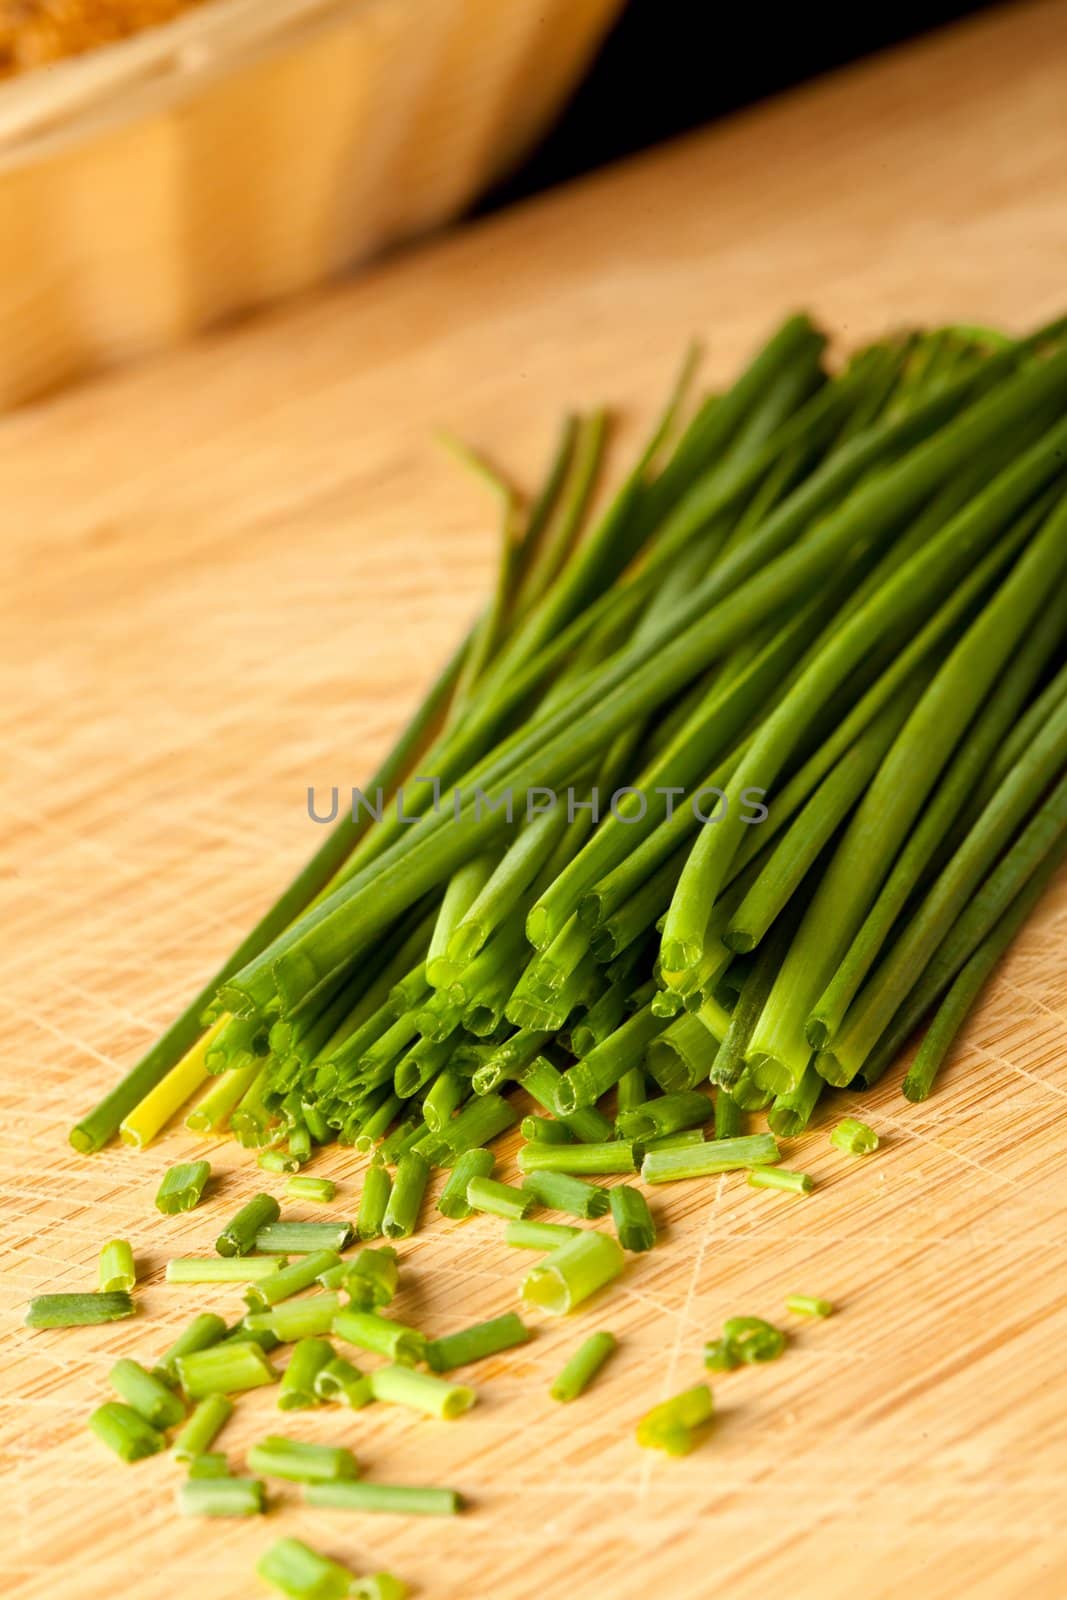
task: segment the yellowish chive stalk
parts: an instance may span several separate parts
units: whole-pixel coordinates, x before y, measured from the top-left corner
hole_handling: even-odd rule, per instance
[[[146,1148],[166,1124],[203,1085],[209,1076],[206,1064],[207,1051],[228,1018],[219,1018],[196,1042],[157,1085],[120,1123],[119,1132],[122,1142],[138,1150]]]

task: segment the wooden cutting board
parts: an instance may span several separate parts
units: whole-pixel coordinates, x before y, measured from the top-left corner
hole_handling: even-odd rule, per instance
[[[706,336],[711,379],[724,380],[788,307],[811,306],[844,346],[912,319],[977,319],[1023,329],[1065,308],[1067,7],[1014,7],[394,261],[323,298],[9,418],[0,427],[3,629],[3,1101],[0,1206],[7,1311],[0,1432],[7,1533],[1,1558],[5,1596],[229,1600],[261,1592],[252,1564],[274,1536],[296,1533],[362,1571],[392,1567],[429,1600],[703,1600],[707,1597],[1060,1599],[1067,1455],[1063,1423],[1067,885],[1048,897],[984,1000],[935,1100],[911,1108],[893,1079],[855,1105],[884,1141],[877,1158],[852,1162],[829,1148],[825,1118],[790,1154],[820,1185],[809,1200],[751,1191],[736,1177],[656,1195],[664,1240],[601,1305],[476,1371],[481,1403],[464,1421],[440,1425],[381,1410],[286,1419],[286,1432],[350,1443],[374,1478],[455,1485],[471,1498],[469,1514],[441,1525],[306,1511],[288,1489],[265,1524],[187,1523],[175,1514],[171,1460],[124,1468],[85,1433],[116,1355],[154,1356],[198,1306],[237,1311],[234,1293],[167,1289],[164,1259],[209,1248],[217,1221],[263,1181],[243,1152],[170,1133],[148,1152],[73,1158],[64,1131],[170,1018],[320,838],[304,809],[307,784],[359,783],[477,606],[491,568],[492,505],[429,441],[447,423],[532,482],[565,406],[606,401],[624,410],[624,444],[654,413],[689,334]],[[715,1431],[689,1459],[667,1462],[636,1450],[632,1423],[649,1404],[702,1378],[701,1344],[730,1313],[781,1316],[784,1294],[828,1295],[838,1315],[796,1328],[785,1360],[718,1380]],[[405,1248],[401,1317],[442,1332],[511,1307],[522,1264],[500,1246],[496,1223],[435,1220]],[[145,1277],[139,1318],[109,1329],[30,1335],[18,1323],[31,1293],[91,1286],[97,1248],[114,1235],[131,1239]],[[606,1324],[622,1339],[616,1365],[578,1406],[554,1407],[545,1388],[578,1338]],[[165,1164],[206,1153],[216,1173],[211,1205],[186,1218],[159,1219],[151,1202]],[[279,1418],[264,1394],[243,1403],[223,1440],[235,1457]],[[341,1210],[354,1208],[361,1161],[338,1149],[315,1164],[338,1179]]]

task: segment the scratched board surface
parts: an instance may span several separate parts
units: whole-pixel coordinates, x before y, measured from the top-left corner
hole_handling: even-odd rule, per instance
[[[387,265],[337,292],[149,367],[63,396],[0,423],[4,946],[0,1216],[5,1326],[0,1407],[5,1596],[233,1600],[260,1591],[251,1567],[273,1536],[296,1533],[363,1572],[391,1566],[428,1599],[561,1600],[790,1596],[1061,1597],[1066,1536],[1055,1512],[1067,1483],[1063,1406],[1067,885],[1059,881],[985,996],[935,1100],[910,1108],[893,1079],[855,1105],[883,1138],[878,1157],[852,1162],[829,1147],[825,1117],[788,1155],[819,1184],[809,1200],[753,1191],[738,1176],[656,1192],[663,1241],[609,1295],[571,1322],[539,1319],[532,1343],[477,1369],[478,1407],[451,1425],[376,1407],[354,1417],[301,1413],[294,1434],[349,1443],[375,1478],[457,1486],[472,1502],[463,1518],[427,1523],[310,1511],[286,1488],[266,1524],[188,1523],[176,1514],[172,1460],[122,1467],[84,1429],[116,1355],[154,1356],[200,1306],[238,1312],[236,1292],[165,1287],[165,1258],[208,1250],[218,1220],[265,1180],[241,1151],[169,1132],[150,1152],[72,1156],[65,1128],[153,1038],[319,840],[304,808],[307,784],[360,783],[478,605],[492,563],[492,506],[428,441],[447,422],[533,482],[563,407],[609,401],[622,409],[624,446],[650,418],[688,335],[706,333],[710,379],[723,381],[786,308],[811,305],[843,347],[909,319],[984,319],[1022,328],[1063,309],[1067,206],[1063,151],[1067,13],[1059,4],[1011,9]],[[825,1294],[840,1310],[829,1322],[796,1327],[785,1359],[716,1381],[717,1421],[703,1447],[681,1462],[641,1454],[631,1428],[648,1404],[702,1378],[701,1347],[728,1314],[780,1315],[784,1295]],[[435,1220],[403,1248],[402,1319],[443,1332],[512,1307],[522,1267],[491,1220]],[[90,1286],[100,1243],[128,1236],[143,1274],[139,1317],[110,1329],[30,1334],[18,1324],[31,1293]],[[578,1406],[553,1406],[545,1389],[579,1336],[605,1325],[621,1338],[618,1361]],[[151,1203],[163,1166],[194,1154],[212,1159],[211,1203],[188,1217],[161,1219]],[[279,1423],[271,1394],[243,1401],[224,1439],[232,1455]],[[337,1180],[340,1211],[353,1210],[363,1161],[338,1148],[315,1162]]]

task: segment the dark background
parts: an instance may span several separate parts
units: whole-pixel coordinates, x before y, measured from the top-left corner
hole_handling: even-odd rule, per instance
[[[631,0],[583,84],[553,131],[522,168],[482,200],[480,211],[492,210],[710,121],[856,59],[988,7],[981,3],[874,3],[849,7],[795,3],[770,5],[753,0],[728,5],[712,0]]]

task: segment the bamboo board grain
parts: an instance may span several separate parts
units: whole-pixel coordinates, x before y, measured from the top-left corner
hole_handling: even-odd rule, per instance
[[[170,1501],[176,1469],[163,1458],[127,1470],[106,1456],[83,1429],[116,1354],[154,1355],[197,1305],[237,1306],[235,1295],[168,1290],[160,1280],[167,1255],[207,1248],[214,1220],[257,1186],[256,1169],[231,1146],[198,1146],[175,1131],[140,1158],[118,1149],[84,1161],[65,1148],[65,1126],[141,1050],[317,841],[304,809],[306,784],[359,782],[479,601],[490,568],[490,507],[427,440],[445,421],[532,479],[563,405],[609,400],[626,408],[628,434],[651,414],[687,335],[707,330],[711,378],[725,378],[784,308],[810,304],[846,343],[911,318],[980,318],[1022,327],[1062,309],[1067,210],[1064,134],[1067,10],[1014,7],[395,262],[326,298],[16,416],[0,426],[4,691],[0,717],[4,819],[0,1222],[6,1323],[0,1413],[5,1595],[231,1600],[259,1591],[251,1565],[273,1535],[296,1532],[362,1571],[390,1565],[430,1600],[610,1600],[852,1596],[1056,1600],[1064,1593],[1064,1308],[1067,891],[1060,881],[989,991],[935,1101],[909,1108],[892,1081],[858,1105],[884,1138],[878,1158],[851,1163],[828,1147],[824,1122],[790,1156],[820,1183],[810,1200],[749,1191],[736,1178],[657,1194],[666,1239],[603,1304],[476,1372],[483,1402],[459,1424],[433,1424],[383,1412],[299,1418],[301,1436],[349,1440],[376,1478],[453,1484],[471,1496],[469,1516],[432,1527],[306,1511],[288,1490],[267,1525],[183,1524]],[[797,1328],[787,1360],[719,1380],[714,1435],[687,1461],[648,1459],[633,1446],[631,1424],[648,1403],[701,1377],[700,1346],[728,1313],[776,1314],[789,1291],[827,1294],[841,1309],[829,1323]],[[520,1267],[481,1221],[430,1226],[406,1248],[401,1316],[444,1331],[511,1306]],[[17,1320],[31,1293],[88,1284],[101,1241],[128,1235],[146,1276],[140,1317],[115,1329],[28,1335]],[[545,1387],[578,1336],[605,1324],[622,1337],[611,1379],[566,1411],[547,1402]],[[164,1164],[207,1152],[217,1173],[209,1210],[159,1220],[150,1204]],[[278,1417],[262,1394],[241,1406],[224,1440],[235,1456]],[[340,1150],[323,1158],[350,1210],[362,1163]]]

